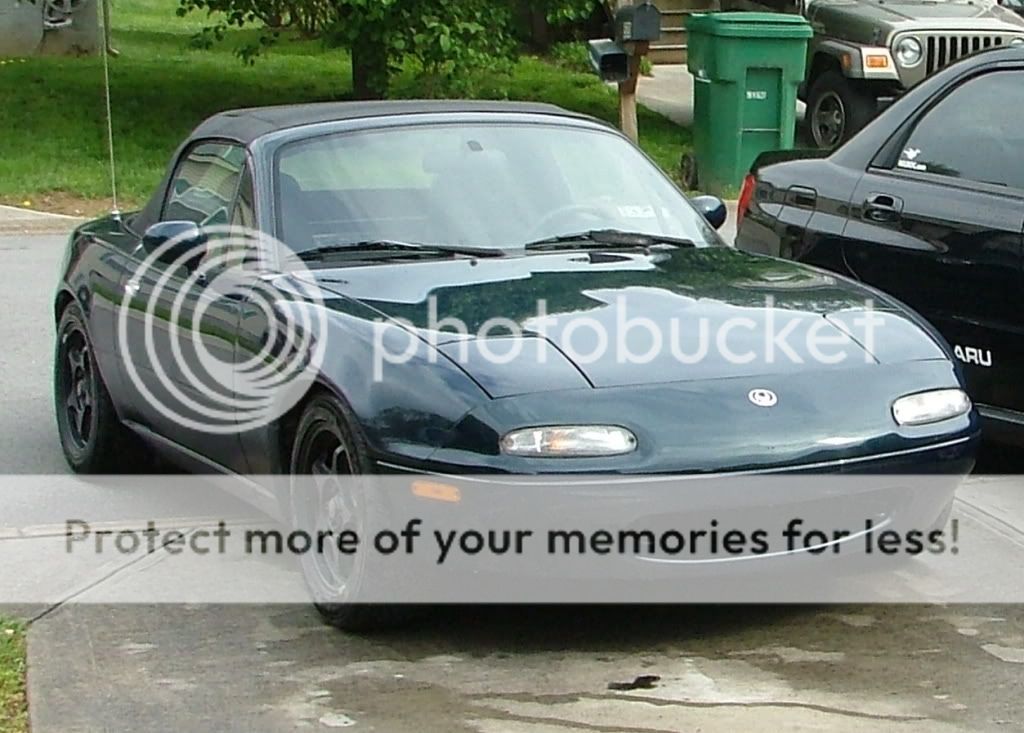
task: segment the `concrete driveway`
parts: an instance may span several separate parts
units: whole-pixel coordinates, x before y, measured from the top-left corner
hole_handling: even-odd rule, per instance
[[[392,733],[482,731],[486,733],[732,731],[1008,731],[1024,729],[1024,610],[1020,606],[959,606],[556,608],[453,608],[436,610],[414,629],[373,637],[350,636],[324,627],[308,606],[95,605],[60,603],[20,610],[36,618],[29,635],[29,694],[33,733],[160,730],[270,731],[351,729]],[[64,237],[28,236],[0,237],[0,292],[4,293],[0,340],[0,459],[7,473],[51,473],[65,470],[56,441],[50,397],[51,297]],[[999,519],[1000,542],[1024,545],[1024,514],[1019,497],[989,495],[984,479],[971,484],[967,499]],[[54,494],[43,487],[29,495],[8,493],[2,497],[5,523],[30,522],[34,506],[73,507],[81,497]],[[107,496],[111,517],[131,514],[131,496]],[[7,583],[20,570],[6,565]]]

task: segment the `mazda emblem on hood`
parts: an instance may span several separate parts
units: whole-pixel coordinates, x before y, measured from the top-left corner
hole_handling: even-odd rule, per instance
[[[775,406],[778,401],[778,397],[773,391],[766,389],[753,389],[748,394],[748,398],[754,405],[767,408]]]

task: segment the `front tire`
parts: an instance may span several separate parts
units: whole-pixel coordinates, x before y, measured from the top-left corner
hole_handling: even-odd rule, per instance
[[[377,580],[371,554],[365,551],[367,528],[379,522],[382,512],[381,500],[360,477],[370,473],[372,467],[366,442],[356,427],[355,418],[343,402],[332,395],[322,394],[313,398],[304,408],[296,429],[290,463],[291,482],[290,511],[293,529],[313,534],[326,530],[338,534],[350,529],[360,537],[359,551],[352,555],[343,555],[326,542],[324,552],[306,552],[299,557],[303,576],[319,613],[328,624],[347,631],[371,631],[402,625],[416,614],[411,606],[360,602],[369,585]]]
[[[877,108],[877,100],[870,94],[856,86],[836,69],[829,69],[816,78],[809,89],[805,122],[808,136],[815,146],[821,149],[833,149],[850,138],[871,120]]]
[[[54,394],[56,418],[61,446],[67,462],[74,472],[90,474],[112,472],[125,468],[125,459],[137,454],[137,441],[119,419],[113,406],[109,393],[97,366],[94,350],[82,311],[77,304],[73,303],[65,307],[58,325],[54,365]]]

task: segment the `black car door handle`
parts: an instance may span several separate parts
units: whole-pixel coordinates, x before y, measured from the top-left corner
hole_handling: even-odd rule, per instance
[[[816,206],[817,193],[815,189],[799,186],[792,186],[787,191],[785,197],[785,204],[799,208],[814,209]]]
[[[865,202],[863,209],[863,216],[866,220],[882,223],[896,222],[901,216],[903,202],[896,197],[886,194],[871,194]]]

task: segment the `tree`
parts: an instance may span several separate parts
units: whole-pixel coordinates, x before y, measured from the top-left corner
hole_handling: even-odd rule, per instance
[[[556,36],[574,38],[595,16],[600,7],[602,15],[607,15],[608,9],[602,0],[521,0],[513,3],[517,10],[525,16],[524,20],[528,26],[528,41],[538,50],[547,51],[554,40],[561,40]],[[559,33],[567,30],[567,34]]]
[[[328,46],[345,48],[351,53],[353,89],[357,98],[368,99],[386,97],[389,80],[406,59],[413,59],[430,76],[454,79],[471,68],[496,64],[511,57],[515,50],[512,27],[513,10],[524,3],[558,21],[583,17],[591,12],[597,0],[179,0],[178,15],[200,10],[222,14],[222,20],[204,30],[206,43],[221,39],[229,26],[261,25],[264,31],[258,44],[241,50],[242,56],[250,62],[266,47],[272,44],[283,27],[296,26],[308,35],[321,34]]]
[[[112,46],[112,39],[111,0],[101,0],[102,4],[103,41],[108,54],[115,57],[119,55],[119,51]]]
[[[301,17],[306,33],[320,33],[328,46],[345,48],[351,53],[355,96],[364,99],[385,97],[391,77],[406,58],[415,59],[427,73],[452,75],[461,69],[508,57],[512,51],[509,33],[508,6],[492,0],[294,0],[284,3],[279,0],[180,0],[179,14],[200,10],[223,14],[224,19],[203,31],[207,40],[222,38],[227,27],[260,24],[265,28],[259,44],[242,50],[243,57],[250,61],[275,40],[282,26],[295,23]],[[289,6],[286,14],[280,10],[283,5]]]

